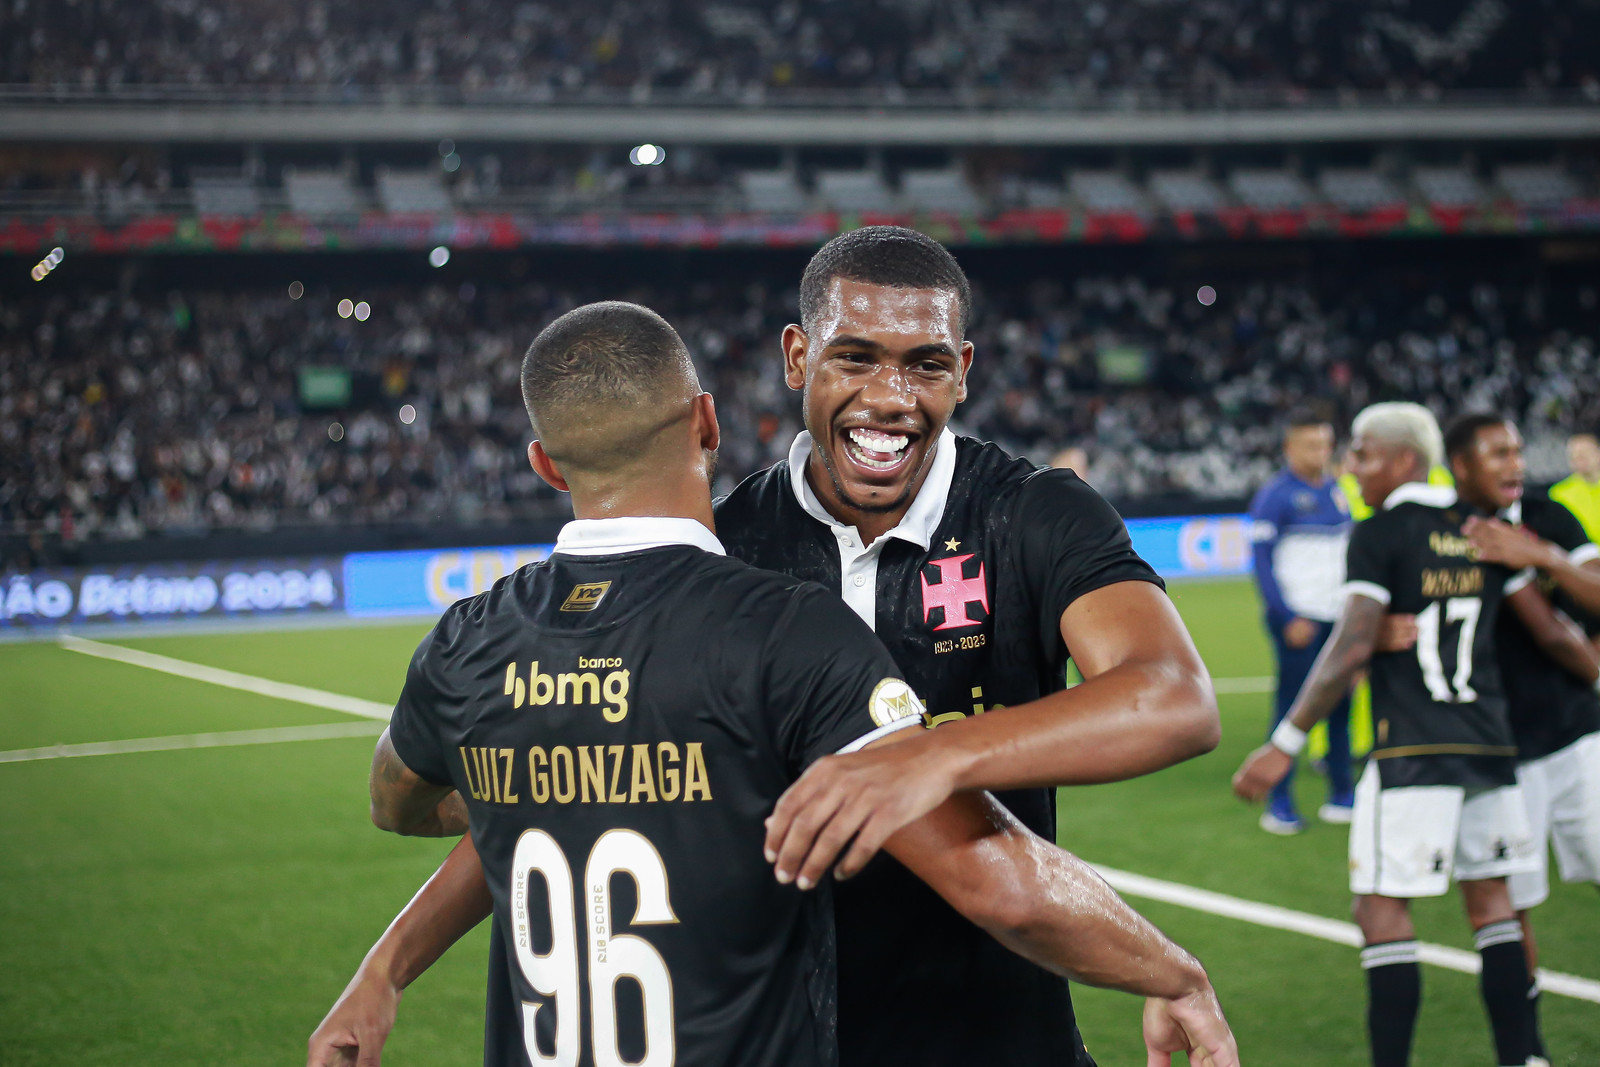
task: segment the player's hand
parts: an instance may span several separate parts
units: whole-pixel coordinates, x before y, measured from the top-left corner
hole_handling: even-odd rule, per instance
[[[364,967],[351,982],[310,1038],[308,1044],[307,1067],[335,1067],[340,1064],[358,1067],[378,1067],[383,1046],[393,1027],[401,992],[389,982],[366,972]]]
[[[1234,793],[1243,799],[1251,801],[1259,801],[1288,774],[1294,763],[1294,759],[1272,744],[1268,743],[1258,748],[1247,758],[1233,777],[1232,784]]]
[[[1285,625],[1282,632],[1285,644],[1291,649],[1302,649],[1310,645],[1315,638],[1318,628],[1316,623],[1309,619],[1298,617],[1290,619]]]
[[[816,885],[836,859],[835,876],[843,880],[859,872],[892,834],[938,807],[955,791],[954,775],[926,742],[933,734],[914,731],[900,732],[921,735],[901,742],[897,736],[862,751],[820,759],[783,793],[767,823],[765,850],[780,882],[794,881],[804,890]]]
[[[1386,614],[1381,621],[1374,650],[1382,653],[1408,651],[1416,645],[1418,638],[1418,631],[1415,614]]]
[[[1546,553],[1548,546],[1530,531],[1512,526],[1498,519],[1473,516],[1464,524],[1463,531],[1478,551],[1480,559],[1486,562],[1500,564],[1516,570],[1531,566],[1540,567],[1547,563]]]
[[[1236,1043],[1213,990],[1208,987],[1180,998],[1149,998],[1146,1002],[1143,1019],[1143,1032],[1148,1054],[1147,1067],[1169,1067],[1178,1055],[1187,1054],[1187,1062],[1193,1067],[1238,1067],[1239,1057]]]

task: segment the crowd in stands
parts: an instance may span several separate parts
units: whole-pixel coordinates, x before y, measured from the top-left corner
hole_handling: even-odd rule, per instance
[[[607,289],[542,283],[360,287],[369,309],[340,317],[337,291],[242,288],[172,292],[76,292],[54,284],[0,303],[0,533],[44,530],[61,539],[135,537],[147,532],[321,524],[503,521],[562,512],[565,504],[529,471],[524,455],[530,432],[517,387],[520,353],[541,325],[578,302],[619,296],[655,306],[680,328],[717,400],[724,431],[719,489],[783,456],[799,426],[799,401],[783,384],[776,338],[795,312],[795,291],[757,279]],[[1044,463],[1067,445],[1088,449],[1088,480],[1115,501],[1164,492],[1233,499],[1248,494],[1275,467],[1283,414],[1319,398],[1337,421],[1378,398],[1421,399],[1443,414],[1494,409],[1515,416],[1534,443],[1534,477],[1559,478],[1559,435],[1600,424],[1597,293],[1593,281],[1392,284],[1368,275],[1345,284],[1282,273],[1260,282],[1220,283],[1211,295],[1193,283],[1106,276],[979,283],[971,337],[977,348],[970,398],[958,411],[956,425]],[[320,366],[349,371],[350,397],[321,410],[302,391],[301,372]]]
[[[733,101],[785,90],[866,90],[891,101],[904,91],[1011,92],[1080,101],[1133,92],[1189,102],[1224,102],[1259,90],[1290,99],[1307,91],[1364,90],[1423,96],[1454,89],[1579,89],[1600,96],[1600,7],[1568,0],[1231,0],[1020,0],[980,4],[965,0],[841,0],[804,4],[794,0],[644,0],[572,5],[539,0],[392,0],[383,4],[332,4],[324,0],[75,0],[7,0],[0,10],[0,82],[53,89],[106,90],[155,85],[320,89],[435,88],[474,94],[559,95],[611,89],[644,101],[657,91]]]

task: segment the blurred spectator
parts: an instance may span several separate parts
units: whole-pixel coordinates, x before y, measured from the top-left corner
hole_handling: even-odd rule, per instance
[[[300,523],[486,522],[559,512],[564,506],[522,460],[529,434],[517,383],[520,352],[543,324],[581,301],[621,297],[654,306],[675,323],[690,347],[725,428],[718,491],[783,456],[799,425],[799,404],[783,383],[775,339],[794,315],[794,290],[764,281],[759,270],[739,282],[686,278],[668,284],[554,287],[545,283],[362,287],[371,317],[338,317],[338,293],[221,289],[127,295],[33,291],[0,304],[0,527],[13,534],[45,529],[63,538],[136,537],[153,528],[263,528]],[[1070,442],[1093,442],[1095,487],[1115,500],[1174,493],[1213,498],[1244,497],[1273,467],[1283,412],[1314,397],[1327,399],[1336,426],[1370,401],[1417,399],[1439,411],[1497,410],[1517,419],[1528,437],[1535,480],[1562,475],[1562,439],[1574,428],[1600,424],[1600,361],[1596,360],[1592,289],[1499,280],[1408,289],[1369,271],[1345,283],[1291,276],[1222,290],[1213,307],[1178,298],[1195,284],[1090,276],[1066,286],[1052,278],[976,285],[976,365],[957,426],[1045,463]],[[316,367],[348,375],[351,397],[324,411],[300,391],[300,373]]]
[[[524,2],[397,0],[384,4],[330,4],[323,0],[155,0],[151,2],[12,0],[0,13],[0,81],[44,88],[112,91],[139,86],[300,88],[334,91],[386,87],[449,89],[482,96],[549,96],[610,89],[643,100],[658,92],[741,101],[772,90],[847,89],[892,99],[908,90],[939,90],[969,95],[998,91],[1081,100],[1121,94],[1220,104],[1253,92],[1291,102],[1308,91],[1371,90],[1426,98],[1447,89],[1578,89],[1600,98],[1600,8],[1556,0],[1414,0],[1201,0],[1195,3],[1112,3],[1107,0],[1016,0],[1003,6],[920,0],[805,5],[793,0],[748,0],[702,4],[657,0],[579,5]]]

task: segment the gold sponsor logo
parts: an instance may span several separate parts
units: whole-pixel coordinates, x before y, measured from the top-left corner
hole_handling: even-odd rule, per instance
[[[880,727],[911,718],[923,718],[925,711],[923,704],[905,681],[895,678],[884,678],[874,689],[869,700],[869,713],[874,723]]]
[[[539,661],[534,661],[523,671],[517,661],[507,664],[504,681],[504,695],[512,698],[513,707],[574,704],[599,704],[606,722],[620,722],[627,716],[629,707],[630,672],[625,669],[608,671],[603,676],[593,671],[566,672],[553,675],[541,671]],[[620,666],[621,658],[597,658],[579,657],[579,667]]]
[[[1477,550],[1467,538],[1459,535],[1437,531],[1429,534],[1429,547],[1436,555],[1474,559],[1478,558]]]
[[[559,609],[563,612],[590,612],[596,608],[611,586],[611,581],[592,583],[586,583],[575,585]]]

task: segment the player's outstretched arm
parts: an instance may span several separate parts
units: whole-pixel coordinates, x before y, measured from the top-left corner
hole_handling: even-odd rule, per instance
[[[1233,791],[1243,799],[1258,801],[1289,772],[1310,728],[1328,716],[1349,691],[1358,671],[1365,667],[1376,648],[1386,612],[1386,605],[1366,595],[1348,595],[1343,613],[1290,709],[1271,740],[1249,755],[1233,778]]]
[[[1577,677],[1593,685],[1600,676],[1600,657],[1581,630],[1572,620],[1555,609],[1536,585],[1531,582],[1506,598],[1506,604],[1514,611],[1534,641],[1552,660]]]
[[[369,778],[372,821],[378,828],[408,836],[460,836],[468,831],[468,817],[464,802],[453,788],[430,783],[413,772],[394,751],[389,732],[386,728],[376,745]]]
[[[393,1026],[402,991],[457,941],[491,913],[492,902],[471,836],[464,836],[442,865],[391,924],[364,959],[354,977],[308,1041],[307,1067],[331,1067],[336,1064],[377,1067],[385,1041]]]
[[[1191,1063],[1230,1067],[1238,1063],[1237,1047],[1203,966],[1126,904],[1088,865],[1032,833],[987,793],[969,793],[957,796],[891,837],[886,848],[956,909],[1014,951],[1045,968],[1080,982],[1154,998],[1146,1011],[1144,1029],[1151,1063],[1166,1063],[1171,1054],[1189,1052]]]
[[[1553,543],[1497,519],[1474,517],[1468,519],[1463,529],[1486,562],[1498,563],[1515,570],[1534,567],[1546,573],[1585,611],[1600,615],[1600,559],[1592,558],[1593,547],[1577,557],[1584,562],[1574,562],[1574,554]]]
[[[1220,738],[1220,723],[1209,675],[1168,596],[1153,584],[1130,580],[1079,596],[1063,614],[1060,631],[1087,681],[1029,703],[946,724],[904,742],[818,761],[784,794],[769,821],[766,844],[769,855],[793,858],[787,872],[825,870],[845,844],[854,841],[836,872],[844,878],[860,870],[890,834],[927,813],[955,792],[972,789],[1008,789],[1117,781],[1149,773],[1212,749]]]

